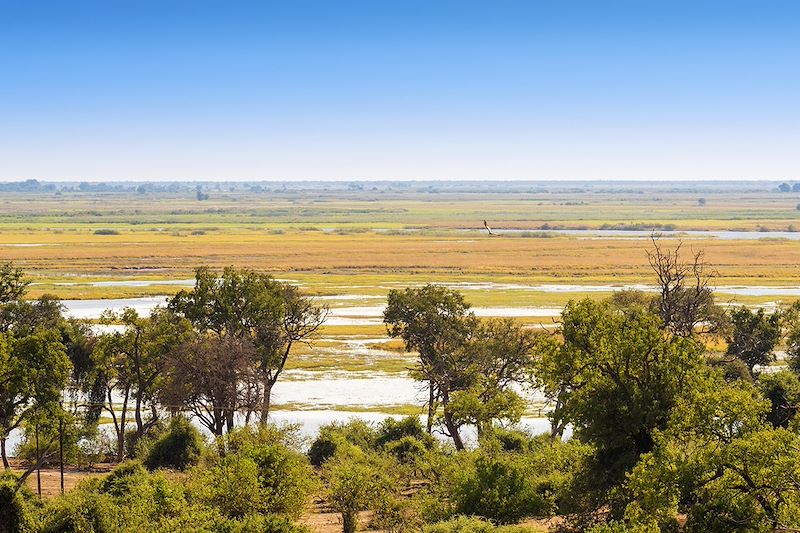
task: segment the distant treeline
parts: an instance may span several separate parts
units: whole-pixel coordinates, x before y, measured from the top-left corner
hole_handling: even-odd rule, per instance
[[[188,181],[96,181],[55,182],[34,179],[0,182],[0,192],[30,192],[139,193],[193,193],[197,191],[267,193],[272,192],[350,192],[439,193],[487,193],[491,194],[514,193],[585,193],[610,194],[685,193],[689,194],[738,192],[800,192],[800,183],[793,181],[710,181],[676,182],[662,181],[657,182],[641,181],[513,181],[509,180],[469,181],[408,181],[404,180],[392,181],[345,180],[341,181],[237,181],[233,180],[211,181],[192,180]]]

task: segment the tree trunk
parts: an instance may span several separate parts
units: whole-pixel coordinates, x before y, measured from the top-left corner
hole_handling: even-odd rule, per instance
[[[123,462],[125,455],[125,431],[127,419],[127,411],[129,395],[127,390],[124,397],[118,430],[117,441],[117,451],[116,462]],[[110,395],[109,393],[109,401],[111,402]],[[113,405],[112,410],[113,412]]]
[[[271,400],[271,389],[274,383],[269,380],[265,379],[263,383],[264,387],[262,399],[262,406],[260,424],[267,424],[268,420]]]
[[[444,417],[445,426],[452,439],[453,439],[456,450],[460,451],[465,449],[464,444],[457,427],[454,423],[452,418],[452,414],[448,412],[447,408],[445,408]]]
[[[444,412],[443,415],[445,426],[447,430],[454,442],[456,449],[460,451],[465,449],[465,448],[458,429],[453,420],[452,414],[449,409],[449,392],[447,388],[443,389],[441,399],[442,397],[443,408]]]
[[[10,469],[10,465],[7,457],[6,446],[6,435],[0,437],[0,454],[2,458],[3,465],[6,470]]]
[[[144,432],[144,426],[141,413],[142,399],[141,393],[137,391],[135,402],[135,419],[137,430],[137,440],[143,436]]]
[[[434,385],[433,380],[429,380],[429,394],[428,411],[428,415],[426,425],[427,433],[430,435],[432,432],[434,413]]]
[[[229,434],[234,428],[234,422],[235,410],[226,410],[225,414],[226,430]]]
[[[343,528],[343,533],[355,533],[357,529],[358,523],[358,512],[342,512]]]

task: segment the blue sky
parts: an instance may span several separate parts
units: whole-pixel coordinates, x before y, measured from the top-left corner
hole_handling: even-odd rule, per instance
[[[800,179],[800,2],[785,0],[606,1],[416,0],[152,1],[0,0],[0,180],[241,179]]]

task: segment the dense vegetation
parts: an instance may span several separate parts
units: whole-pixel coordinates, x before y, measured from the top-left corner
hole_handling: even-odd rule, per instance
[[[685,262],[679,250],[664,250],[655,242],[649,257],[660,290],[656,293],[621,291],[608,300],[576,300],[565,306],[557,332],[538,332],[510,320],[480,320],[458,291],[435,285],[390,291],[384,319],[388,332],[418,357],[411,375],[427,388],[426,415],[372,425],[355,419],[322,427],[313,442],[304,442],[296,427],[269,424],[270,397],[295,346],[310,339],[325,320],[325,311],[292,285],[247,269],[197,270],[195,288],[178,293],[167,306],[143,318],[130,309],[103,319],[115,328],[99,334],[87,323],[64,317],[59,302],[50,296],[28,302],[26,276],[11,264],[0,267],[0,441],[6,473],[0,479],[0,532],[225,531],[302,532],[298,520],[315,498],[340,515],[343,532],[350,533],[366,521],[386,531],[466,532],[517,531],[523,519],[558,517],[550,526],[563,531],[628,532],[756,532],[800,529],[800,429],[796,416],[800,394],[800,305],[770,312],[739,307],[726,310],[716,305],[709,283],[713,274],[698,253]],[[58,463],[60,454],[70,464],[120,463],[109,475],[88,479],[63,497],[41,502],[24,484],[38,466]],[[515,428],[526,408],[522,390],[536,386],[550,398],[551,433],[534,437]],[[11,473],[6,440],[13,430],[25,435],[16,453],[23,472]],[[789,365],[775,367],[776,349],[785,346]],[[473,428],[478,440],[469,442],[467,428]]]

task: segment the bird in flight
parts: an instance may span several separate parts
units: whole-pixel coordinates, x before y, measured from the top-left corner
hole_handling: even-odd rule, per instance
[[[493,236],[496,235],[491,229],[488,225],[486,219],[485,221],[484,219],[483,224],[489,235]]]

